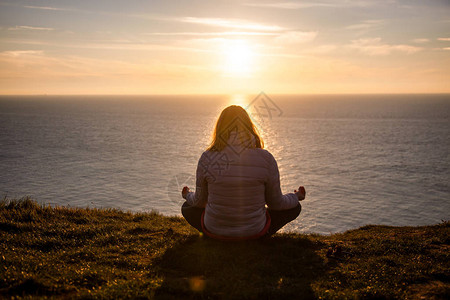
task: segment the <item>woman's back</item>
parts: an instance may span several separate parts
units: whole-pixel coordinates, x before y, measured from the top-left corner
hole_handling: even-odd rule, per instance
[[[197,168],[195,192],[190,192],[188,188],[184,188],[182,194],[186,201],[183,205],[182,212],[190,224],[201,231],[205,230],[217,236],[230,237],[248,237],[257,236],[266,231],[274,232],[300,214],[299,196],[294,193],[282,194],[277,163],[271,153],[263,149],[263,143],[254,125],[246,112],[242,107],[230,106],[222,112],[216,124],[211,145],[200,157]],[[280,221],[269,223],[272,218],[270,211],[286,211],[276,219]],[[269,209],[269,218],[266,212],[266,203]]]
[[[255,148],[240,149],[235,145],[231,145],[220,152],[210,151],[206,151],[200,160],[205,167],[205,177],[208,188],[208,195],[204,221],[207,228],[216,234],[230,236],[250,236],[256,234],[262,230],[266,222],[265,197],[265,187],[270,175],[270,153],[263,149]]]

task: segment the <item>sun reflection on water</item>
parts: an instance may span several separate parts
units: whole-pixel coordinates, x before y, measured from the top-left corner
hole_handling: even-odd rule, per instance
[[[230,97],[228,103],[229,107],[231,105],[237,105],[243,107],[244,109],[247,108],[249,102],[248,97],[247,95],[241,94],[236,94],[231,96]]]

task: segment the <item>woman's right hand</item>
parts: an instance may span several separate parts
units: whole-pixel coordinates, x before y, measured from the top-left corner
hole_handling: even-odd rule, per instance
[[[306,195],[306,191],[304,187],[302,186],[301,185],[298,189],[298,191],[296,190],[294,190],[294,192],[297,196],[299,201],[300,201],[304,200]]]

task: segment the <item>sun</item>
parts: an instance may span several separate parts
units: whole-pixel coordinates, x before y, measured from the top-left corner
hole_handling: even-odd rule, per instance
[[[247,41],[239,40],[234,40],[232,41],[227,41],[223,48],[224,62],[223,68],[226,76],[231,77],[250,77],[253,71],[253,66],[254,58],[255,54],[252,48]]]

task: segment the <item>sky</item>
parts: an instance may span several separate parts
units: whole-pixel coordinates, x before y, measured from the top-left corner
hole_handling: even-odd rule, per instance
[[[450,0],[360,0],[278,1],[272,0],[224,1],[76,0],[0,0],[0,94],[234,94],[238,93],[301,94],[392,93],[450,93]]]

